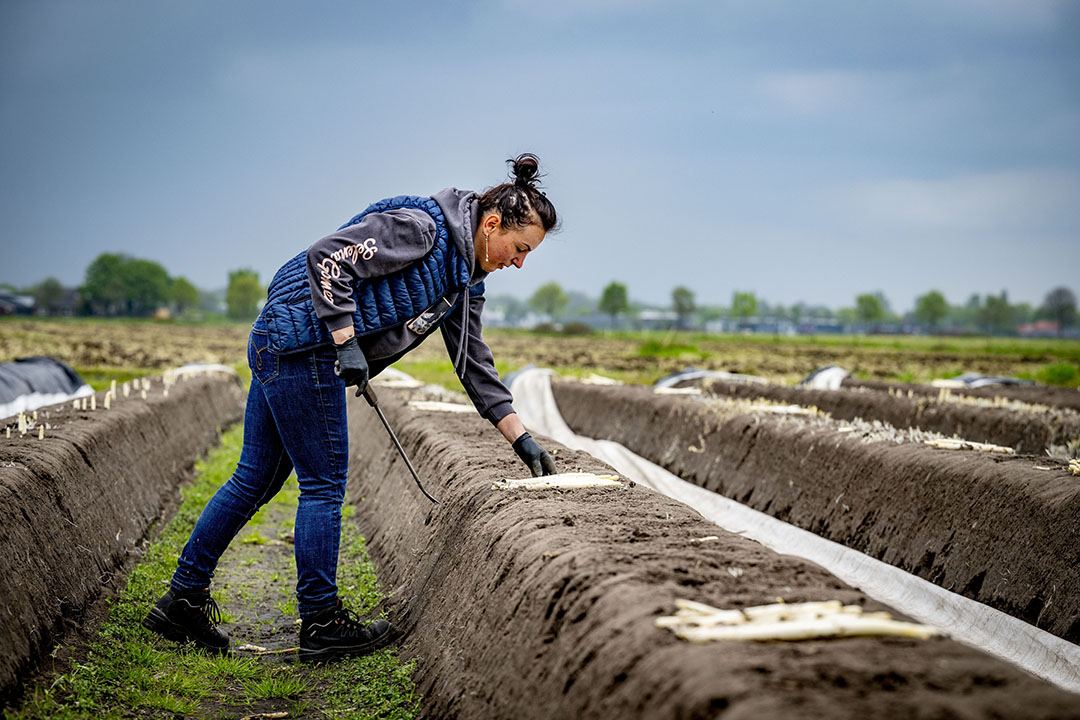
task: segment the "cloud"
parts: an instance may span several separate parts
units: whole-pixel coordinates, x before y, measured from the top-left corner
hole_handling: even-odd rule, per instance
[[[830,115],[839,122],[865,122],[868,116],[875,117],[886,127],[896,126],[898,117],[903,117],[906,124],[919,119],[935,122],[944,116],[976,112],[1001,92],[1000,87],[1010,79],[1002,77],[1000,69],[972,64],[951,62],[910,69],[787,71],[763,73],[754,78],[753,90],[755,95],[787,111],[806,117]]]
[[[825,191],[825,201],[838,213],[845,213],[854,219],[879,227],[883,224],[904,226],[908,228],[998,232],[1007,230],[1030,231],[1039,228],[1055,228],[1075,232],[1080,229],[1080,173],[1054,170],[1016,170],[994,173],[964,175],[941,179],[887,179],[873,180]]]
[[[531,0],[501,0],[501,5],[509,10],[523,13],[549,21],[561,22],[572,18],[606,16],[619,16],[635,11],[664,8],[664,4],[656,0],[549,0],[543,3],[537,3]]]
[[[840,71],[802,72],[768,73],[759,77],[756,86],[757,93],[766,99],[771,100],[799,114],[815,115],[855,105],[864,97],[869,84],[866,74]]]
[[[1029,29],[1045,29],[1051,27],[1058,22],[1067,5],[1067,0],[952,0],[948,3],[941,3],[936,0],[925,0],[921,3],[928,15],[951,17],[954,21],[976,26],[1005,28],[1010,30]]]

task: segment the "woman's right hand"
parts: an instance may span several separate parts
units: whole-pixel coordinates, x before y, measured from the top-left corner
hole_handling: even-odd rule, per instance
[[[369,369],[367,361],[354,335],[340,344],[335,344],[335,349],[337,353],[337,360],[335,364],[335,374],[348,386],[357,385],[357,396],[362,394],[367,385],[369,378]]]

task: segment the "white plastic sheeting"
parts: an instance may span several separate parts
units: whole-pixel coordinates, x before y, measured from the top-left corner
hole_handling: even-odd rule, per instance
[[[163,377],[170,382],[174,382],[181,378],[204,374],[221,373],[229,375],[235,378],[239,378],[236,370],[231,367],[222,364],[202,363],[191,363],[175,368],[168,369],[163,373]]]
[[[34,392],[23,394],[6,403],[0,403],[0,419],[16,415],[21,412],[26,413],[40,408],[67,402],[71,400],[94,395],[95,391],[90,385],[84,384],[71,392]],[[231,367],[220,364],[190,363],[180,367],[166,370],[162,375],[167,382],[175,382],[180,379],[196,375],[211,373],[224,373],[238,379],[237,372]]]
[[[31,412],[39,408],[66,402],[78,398],[87,397],[94,394],[93,387],[84,384],[72,393],[59,392],[53,393],[47,393],[35,392],[22,395],[7,403],[0,404],[0,418],[6,418],[23,413]]]
[[[768,381],[760,377],[746,374],[725,372],[726,371],[688,369],[684,371],[669,375],[656,381],[655,388],[671,387],[680,382],[694,380],[709,380],[713,379],[738,384],[768,384]]]
[[[70,366],[54,358],[43,356],[32,356],[0,364],[0,419],[22,413],[31,412],[39,408],[91,395],[93,391]]]
[[[841,388],[842,382],[849,374],[846,370],[834,365],[829,365],[817,369],[798,383],[798,387],[823,390],[837,390]]]
[[[885,563],[777,519],[685,481],[613,442],[579,437],[565,424],[552,395],[549,370],[535,369],[517,374],[511,385],[515,408],[526,427],[574,449],[583,450],[609,464],[624,476],[689,505],[722,528],[754,540],[779,553],[800,557],[821,565],[849,585],[923,623],[937,627],[955,639],[1006,660],[1069,691],[1080,693],[1080,647],[1009,615],[949,591]]]

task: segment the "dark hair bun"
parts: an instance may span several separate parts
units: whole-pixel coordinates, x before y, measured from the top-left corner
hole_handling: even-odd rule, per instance
[[[513,180],[485,190],[478,198],[478,211],[482,214],[496,211],[500,216],[500,224],[503,229],[521,228],[539,222],[546,232],[555,228],[558,223],[558,216],[552,203],[539,188],[539,158],[531,153],[523,153],[515,158],[507,160]]]
[[[515,184],[519,186],[533,186],[539,177],[539,160],[537,156],[531,153],[523,153],[516,158],[507,161],[512,167],[512,172]]]

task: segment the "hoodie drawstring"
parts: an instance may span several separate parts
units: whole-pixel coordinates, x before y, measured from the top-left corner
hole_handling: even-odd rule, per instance
[[[459,345],[457,355],[454,360],[454,367],[459,379],[463,379],[468,360],[466,349],[468,344],[468,327],[470,318],[470,314],[467,307],[470,299],[469,288],[466,286],[461,302],[461,329],[459,337]]]
[[[469,305],[471,300],[470,287],[466,284],[461,301],[461,327],[458,351],[453,363],[455,371],[460,380],[463,380],[468,361],[467,349],[469,337],[468,330],[470,318]],[[471,232],[472,225],[471,216],[471,202],[466,202],[463,212],[463,226],[467,232]]]

